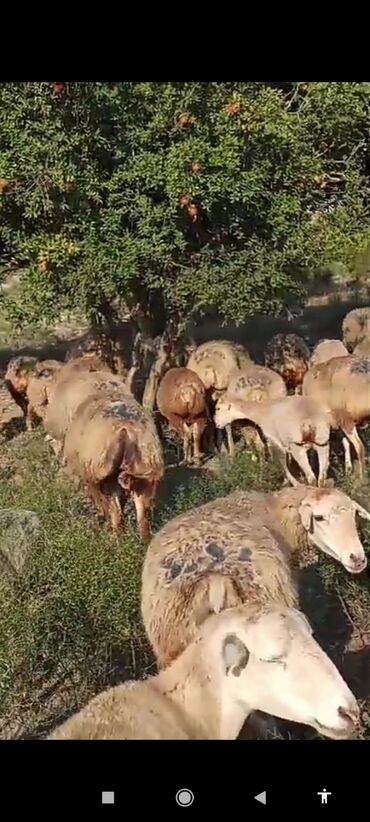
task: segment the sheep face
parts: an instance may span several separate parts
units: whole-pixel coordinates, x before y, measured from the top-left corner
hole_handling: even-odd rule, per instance
[[[223,429],[227,425],[231,424],[235,420],[244,418],[242,413],[235,404],[227,400],[227,398],[221,397],[217,400],[214,416],[214,420],[216,428]]]
[[[259,710],[286,720],[307,724],[323,735],[333,739],[347,738],[353,733],[359,719],[359,710],[356,700],[333,663],[313,638],[311,629],[304,615],[294,609],[271,607],[260,614],[257,619],[241,622],[241,629],[227,635],[224,640],[222,652],[227,696],[247,710]]]
[[[355,574],[362,572],[366,568],[367,562],[364,550],[357,532],[355,517],[357,513],[364,518],[370,519],[370,514],[345,494],[336,489],[316,489],[307,493],[299,508],[299,513],[302,524],[307,532],[309,543],[340,562],[348,572]]]

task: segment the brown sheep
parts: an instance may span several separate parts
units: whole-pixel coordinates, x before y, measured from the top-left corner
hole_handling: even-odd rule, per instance
[[[68,719],[50,735],[49,740],[108,740],[170,740],[235,739],[253,711],[263,711],[291,721],[306,723],[323,735],[335,739],[346,738],[353,734],[359,721],[359,708],[356,700],[333,663],[314,639],[308,621],[299,611],[271,604],[262,609],[246,604],[207,618],[192,643],[166,670],[145,680],[126,682],[98,694],[80,711]]]
[[[312,367],[335,357],[342,357],[348,355],[348,351],[342,342],[336,339],[322,339],[315,347],[311,356],[309,366]]]
[[[150,536],[148,515],[158,484],[164,473],[164,465],[161,444],[151,415],[130,395],[122,391],[117,397],[117,385],[112,385],[112,393],[101,387],[78,406],[65,434],[64,445],[64,458],[68,468],[86,484],[90,495],[102,515],[110,520],[113,531],[117,533],[123,527],[123,506],[129,495],[133,500],[136,511],[139,532],[145,539]]]
[[[352,353],[357,345],[362,342],[365,338],[370,338],[370,306],[351,310],[345,317],[342,324],[342,328],[343,340],[348,350]]]
[[[304,377],[303,386],[303,394],[316,400],[321,406],[330,412],[332,420],[332,427],[341,428],[344,433],[343,444],[345,452],[345,463],[346,471],[350,472],[352,468],[349,442],[353,445],[359,461],[359,469],[362,477],[365,461],[365,448],[358,434],[356,426],[366,421],[370,416],[370,358],[348,355],[344,357],[338,357],[313,367]]]
[[[171,427],[183,437],[184,460],[189,464],[192,460],[192,443],[194,462],[199,463],[201,458],[201,441],[203,433],[208,423],[209,417],[205,388],[199,376],[186,367],[171,368],[162,379],[157,394],[157,406],[162,416],[166,418]]]
[[[49,389],[57,373],[63,365],[60,361],[54,360],[38,361],[36,357],[19,356],[11,359],[8,364],[4,379],[4,383],[13,399],[23,412],[26,426],[28,430],[43,417]]]
[[[338,489],[318,489],[301,485],[271,493],[237,491],[185,512],[165,524],[154,536],[148,548],[143,567],[141,605],[144,625],[160,666],[166,665],[178,656],[193,639],[199,627],[208,615],[244,602],[264,604],[273,601],[292,607],[296,605],[297,593],[292,576],[292,569],[309,550],[320,550],[337,559],[350,573],[360,573],[366,566],[366,557],[356,529],[355,513],[369,520],[370,513]]]
[[[265,354],[265,365],[279,373],[285,381],[289,392],[298,393],[309,364],[310,352],[308,347],[302,338],[294,334],[277,334],[267,343]]]

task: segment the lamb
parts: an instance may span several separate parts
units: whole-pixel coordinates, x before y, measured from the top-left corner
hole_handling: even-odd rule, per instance
[[[299,611],[276,605],[259,608],[243,605],[209,617],[189,647],[164,671],[143,681],[131,681],[106,690],[94,698],[78,713],[68,719],[49,736],[49,740],[84,739],[151,739],[197,740],[206,739],[235,739],[252,711],[261,710],[292,721],[308,724],[321,734],[333,739],[346,738],[353,734],[359,722],[359,709],[356,700],[333,663],[314,639],[309,623]]]
[[[258,403],[229,401],[227,395],[217,401],[214,420],[217,428],[222,428],[236,420],[250,420],[258,426],[272,451],[276,453],[285,473],[287,480],[294,485],[299,484],[287,465],[287,456],[292,457],[300,467],[309,484],[316,484],[316,478],[308,460],[307,451],[311,449],[315,450],[318,456],[319,466],[318,484],[323,485],[326,479],[329,462],[330,414],[314,399],[295,395],[272,401],[268,400]]]
[[[350,442],[353,446],[359,461],[359,470],[362,477],[365,464],[365,448],[358,434],[356,426],[367,420],[370,415],[370,357],[359,357],[353,355],[333,359],[312,368],[305,376],[302,389],[305,397],[314,399],[330,412],[332,420],[332,428],[341,428],[344,434],[343,441],[345,456],[345,469],[347,473],[351,472],[352,466],[350,451]]]
[[[348,355],[348,351],[342,342],[336,339],[322,339],[315,347],[311,356],[309,365],[312,367],[323,362],[325,362],[335,357],[342,357]]]
[[[357,345],[362,342],[365,338],[370,338],[370,306],[351,310],[344,318],[342,326],[343,341],[351,354]]]
[[[139,533],[146,540],[150,535],[148,515],[160,480],[164,472],[162,448],[152,416],[130,395],[118,390],[116,383],[112,380],[112,391],[107,390],[107,379],[77,407],[65,432],[64,443],[64,459],[70,471],[86,483],[88,491],[98,509],[105,518],[110,519],[112,529],[115,534],[123,527],[123,509],[128,496],[132,498],[135,506]]]
[[[282,398],[287,395],[287,391],[285,383],[281,376],[271,369],[251,363],[242,368],[231,376],[228,387],[222,398],[231,402],[241,400],[248,402],[258,402],[268,399],[272,400]],[[234,455],[234,445],[231,426],[226,426],[230,457]],[[257,433],[256,446],[259,450],[264,449],[263,443]],[[248,429],[243,431],[248,441],[250,439]]]
[[[141,607],[144,626],[160,666],[165,666],[178,656],[193,640],[199,627],[209,615],[245,602],[265,604],[274,601],[288,607],[297,606],[297,593],[291,569],[313,549],[320,550],[342,563],[349,573],[361,573],[366,567],[366,557],[356,529],[355,513],[370,521],[370,513],[337,488],[316,489],[301,485],[269,493],[237,491],[185,512],[165,524],[151,539],[143,565]]]
[[[4,382],[9,392],[16,403],[22,410],[27,430],[31,429],[44,415],[52,382],[62,366],[62,362],[55,360],[38,361],[36,357],[19,357],[10,359],[5,375]]]
[[[205,387],[198,376],[188,368],[179,367],[170,369],[163,378],[158,389],[156,401],[158,409],[163,417],[167,420],[171,427],[181,435],[183,439],[184,460],[189,464],[192,460],[192,443],[194,462],[199,464],[201,457],[201,439],[209,419],[209,413],[207,404]]]
[[[307,370],[310,357],[310,351],[304,340],[300,337],[294,334],[277,334],[267,343],[265,354],[265,365],[276,371],[281,375],[285,382],[289,392],[295,393],[299,393],[303,378]]]

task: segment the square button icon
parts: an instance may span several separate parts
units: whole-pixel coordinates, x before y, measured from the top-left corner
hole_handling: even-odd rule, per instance
[[[114,791],[102,791],[102,804],[114,804],[115,802],[115,795]]]

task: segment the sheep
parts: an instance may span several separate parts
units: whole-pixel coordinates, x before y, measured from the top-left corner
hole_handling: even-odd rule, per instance
[[[16,403],[22,410],[27,430],[31,429],[44,415],[45,410],[51,385],[63,364],[56,360],[48,360],[40,361],[35,357],[28,357],[20,356],[11,359],[6,370],[4,382],[9,392]]]
[[[125,392],[125,384],[119,376],[111,374],[107,369],[99,370],[90,372],[84,363],[79,366],[77,360],[62,367],[50,393],[48,406],[44,418],[44,427],[51,442],[59,443],[59,451],[63,446],[66,432],[78,408],[87,397],[97,392],[101,392],[102,396],[111,396],[114,391],[118,400]]]
[[[130,681],[108,689],[96,696],[78,713],[68,719],[48,736],[48,740],[147,739],[188,740],[235,739],[252,711],[268,712],[285,719],[309,725],[322,735],[334,739],[347,738],[353,734],[359,722],[359,708],[355,698],[333,663],[313,637],[310,625],[299,611],[276,605],[259,608],[243,605],[208,618],[193,641],[167,669],[143,681]]]
[[[244,347],[231,341],[221,340],[205,342],[197,347],[188,360],[187,367],[198,375],[205,387],[212,397],[218,396],[219,392],[226,390],[230,381],[230,377],[233,372],[250,363],[250,356]]]
[[[348,351],[342,342],[336,339],[323,339],[314,347],[309,364],[310,368],[320,363],[325,362],[335,357],[342,357],[348,355]]]
[[[139,533],[146,539],[150,536],[148,514],[164,469],[162,449],[152,416],[130,395],[118,390],[114,381],[110,393],[106,381],[104,386],[97,386],[95,393],[90,393],[77,408],[65,432],[63,455],[69,470],[87,484],[88,491],[96,506],[103,516],[110,519],[112,529],[115,534],[123,527],[123,508],[127,498],[132,497],[135,506]]]
[[[370,306],[351,310],[343,319],[342,328],[343,341],[351,354],[354,351],[355,347],[366,338],[370,338]]]
[[[157,406],[162,416],[166,418],[171,427],[183,437],[184,460],[189,464],[192,460],[192,442],[194,462],[199,464],[201,457],[201,438],[210,418],[206,398],[206,390],[199,377],[187,368],[179,367],[170,369],[162,379],[157,392]]]
[[[357,344],[354,350],[354,355],[362,357],[369,357],[370,355],[370,334],[369,336],[364,338],[362,341]]]
[[[304,340],[300,337],[294,334],[276,334],[267,344],[265,354],[265,365],[278,372],[283,378],[286,383],[289,392],[295,393],[299,393],[303,378],[307,370],[310,357],[310,351]]]
[[[188,359],[187,368],[196,373],[201,380],[205,387],[207,399],[211,414],[214,409],[214,403],[223,391],[227,390],[232,374],[251,362],[249,354],[243,346],[237,343],[225,340],[207,341],[198,346]],[[232,440],[231,427],[226,428],[228,440]]]
[[[238,401],[229,401],[227,394],[217,401],[214,419],[217,428],[222,428],[236,420],[249,420],[257,425],[272,451],[276,453],[285,473],[287,480],[294,485],[299,484],[288,467],[287,460],[288,455],[295,460],[303,472],[308,484],[316,484],[316,478],[308,460],[307,451],[313,449],[318,454],[319,468],[318,485],[325,484],[329,463],[330,415],[315,399],[294,395],[273,401],[267,400],[257,403]]]
[[[210,613],[216,613],[246,601],[262,603],[277,601],[288,607],[297,606],[297,592],[291,570],[312,549],[320,550],[340,562],[350,574],[361,573],[366,567],[366,557],[356,529],[356,514],[370,521],[370,513],[337,488],[318,489],[301,485],[265,494],[259,492],[237,491],[187,511],[166,523],[153,537],[148,547],[142,573],[141,611],[145,629],[156,656],[159,666],[163,667],[177,657],[194,638],[199,626]]]
[[[345,469],[347,473],[351,472],[352,466],[350,451],[350,442],[353,446],[359,461],[359,472],[362,477],[365,464],[365,448],[358,434],[356,426],[369,418],[370,414],[370,358],[349,355],[344,357],[337,357],[314,367],[305,375],[302,388],[304,396],[314,399],[330,412],[332,420],[331,427],[342,429],[345,458]]]
[[[232,375],[227,389],[223,396],[232,402],[239,399],[249,402],[259,402],[265,399],[277,399],[285,397],[287,393],[285,382],[279,374],[272,370],[263,366],[250,363]],[[231,426],[226,426],[228,443],[230,456],[234,455],[234,445]],[[255,443],[257,448],[260,450],[264,448],[263,444],[258,434]],[[248,428],[243,431],[248,441],[250,438]]]

